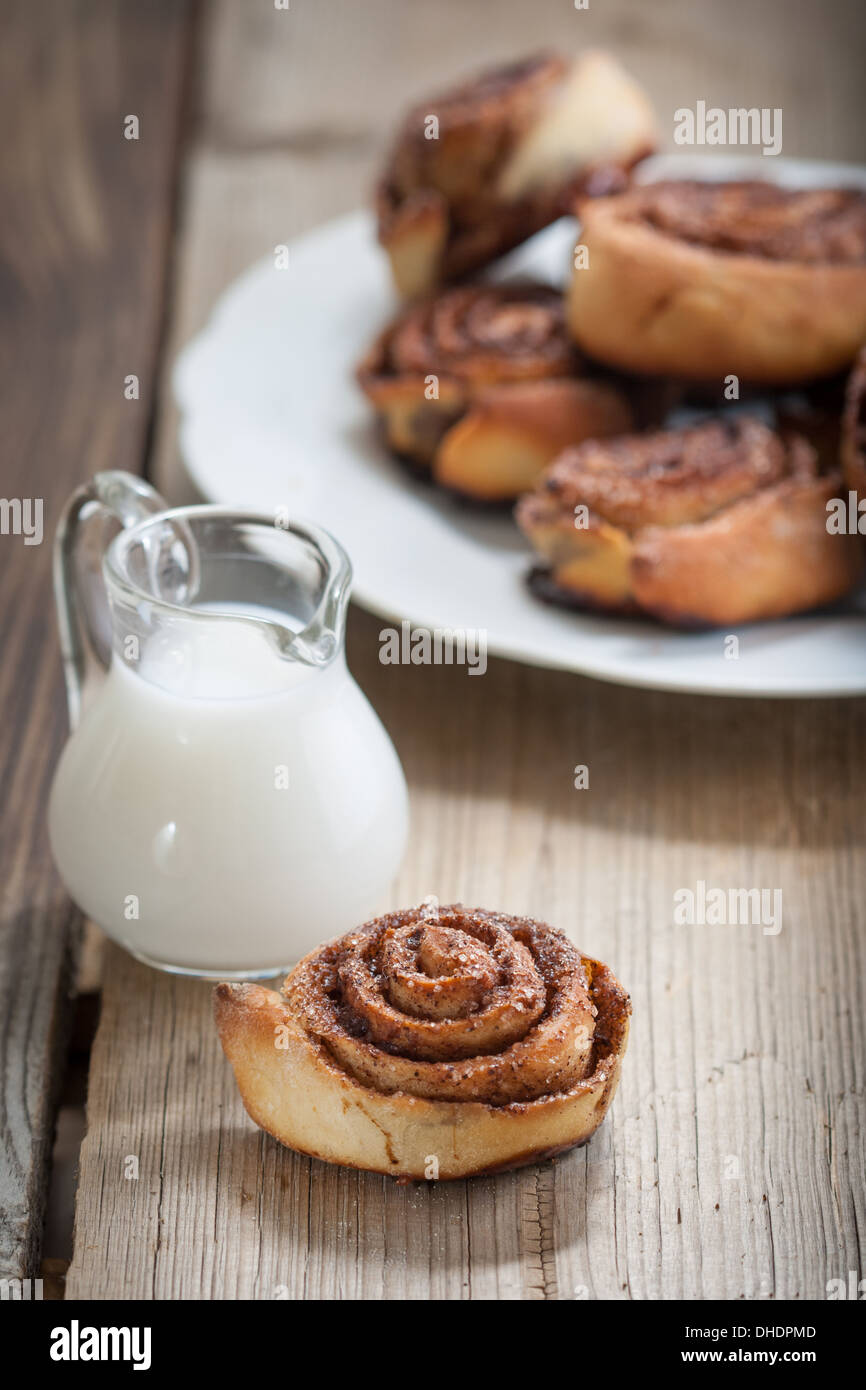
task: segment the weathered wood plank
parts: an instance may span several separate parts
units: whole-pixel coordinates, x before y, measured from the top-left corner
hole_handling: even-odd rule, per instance
[[[549,46],[569,53],[585,47],[610,47],[645,85],[658,113],[663,142],[673,149],[673,111],[702,99],[709,105],[782,108],[785,155],[858,160],[866,155],[866,97],[855,57],[866,41],[866,14],[860,0],[748,0],[668,0],[662,5],[639,5],[633,0],[594,0],[582,11],[569,0],[505,0],[495,6],[440,0],[433,6],[402,4],[397,0],[323,0],[293,0],[288,11],[215,0],[216,22],[209,27],[202,86],[202,139],[224,150],[283,149],[315,164],[335,146],[363,161],[382,147],[400,109],[481,65],[506,61]]]
[[[525,671],[496,660],[480,682],[451,669],[381,668],[376,620],[354,614],[349,659],[395,736],[413,788],[413,840],[393,901],[418,901],[429,892],[539,914],[565,927],[587,950],[612,961],[634,994],[634,1029],[619,1094],[606,1124],[588,1147],[547,1166],[474,1182],[402,1188],[375,1177],[336,1170],[282,1150],[247,1121],[213,1032],[208,987],[162,979],[111,949],[93,1066],[70,1296],[240,1297],[409,1298],[821,1297],[827,1280],[860,1267],[858,1232],[864,1230],[863,962],[863,792],[851,775],[866,753],[866,708],[860,703],[746,705],[612,690],[564,675]],[[781,887],[784,929],[770,937],[757,926],[675,926],[672,893],[701,879],[715,885]],[[571,771],[579,760],[590,763],[590,790],[573,791]],[[131,1153],[139,1159],[139,1181],[124,1180],[122,1163]]]
[[[110,1],[76,7],[54,0],[37,7],[22,2],[4,5],[4,41],[0,51],[0,123],[7,135],[0,146],[0,311],[3,319],[0,406],[5,434],[3,491],[6,498],[43,498],[43,541],[26,547],[21,535],[0,536],[0,636],[2,640],[0,757],[5,811],[0,853],[0,1017],[0,1273],[17,1277],[37,1274],[56,1085],[65,1042],[71,958],[79,924],[51,868],[43,820],[51,775],[66,729],[51,596],[51,538],[65,495],[97,468],[139,468],[151,411],[188,29],[187,5],[164,1],[140,8]],[[142,397],[133,403],[123,398],[124,375],[139,374]],[[142,124],[138,143],[123,139],[123,118],[132,112]]]
[[[207,987],[162,978],[109,949],[102,1021],[94,1053],[70,1295],[135,1297],[520,1298],[822,1297],[827,1280],[862,1266],[864,1135],[863,767],[865,703],[730,702],[630,692],[495,660],[481,681],[454,669],[381,667],[377,658],[379,623],[356,611],[350,621],[350,663],[394,735],[412,786],[413,840],[391,902],[418,901],[428,894],[536,914],[565,927],[585,949],[611,962],[633,993],[636,1015],[621,1088],[608,1120],[590,1145],[555,1164],[469,1183],[399,1188],[380,1178],[330,1168],[282,1150],[247,1121],[214,1034]],[[222,284],[280,240],[358,204],[393,110],[440,75],[584,30],[597,42],[609,39],[649,84],[663,113],[696,100],[784,106],[786,152],[858,157],[864,98],[851,62],[853,5],[760,7],[673,4],[641,13],[617,0],[575,14],[565,5],[476,7],[445,0],[433,10],[373,0],[350,15],[341,0],[279,12],[223,2],[208,35],[199,145],[189,167],[169,354],[200,326]],[[672,894],[702,879],[711,885],[782,888],[785,924],[777,937],[753,927],[675,926]],[[157,481],[170,496],[182,495],[172,416],[163,392],[156,453]],[[573,790],[574,764],[590,765],[590,790]],[[139,1158],[138,1181],[123,1178],[125,1156]]]

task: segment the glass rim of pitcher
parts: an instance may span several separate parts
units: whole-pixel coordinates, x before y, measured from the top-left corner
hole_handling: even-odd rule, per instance
[[[252,624],[270,633],[282,656],[299,659],[310,665],[326,666],[336,653],[343,609],[347,600],[353,576],[351,560],[341,543],[323,525],[303,518],[295,518],[283,526],[275,521],[273,515],[223,504],[193,503],[169,508],[144,517],[119,531],[106,548],[102,564],[107,586],[125,600],[146,603],[154,610],[178,617]],[[322,595],[312,617],[301,629],[291,628],[277,619],[216,608],[195,609],[158,596],[136,583],[121,566],[121,558],[149,528],[175,521],[182,524],[191,520],[220,518],[239,524],[262,526],[272,533],[305,541],[317,550],[326,567],[327,576]]]

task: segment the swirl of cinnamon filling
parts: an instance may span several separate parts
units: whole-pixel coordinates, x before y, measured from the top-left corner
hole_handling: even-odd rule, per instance
[[[434,480],[466,496],[487,500],[509,500],[533,485],[540,471],[562,448],[588,437],[605,437],[632,427],[632,412],[625,394],[616,384],[591,377],[566,333],[561,295],[547,285],[526,280],[502,284],[455,287],[409,309],[380,335],[358,369],[358,383],[383,416],[390,445],[395,453],[431,470]]]
[[[744,417],[581,446],[564,453],[549,469],[535,493],[520,500],[516,518],[551,569],[534,577],[544,596],[565,599],[584,606],[647,612],[672,623],[698,626],[756,620],[801,611],[841,597],[856,583],[862,564],[856,538],[827,532],[827,507],[842,481],[837,470],[822,476],[814,447],[798,436],[783,437],[756,420]]]
[[[481,1101],[498,1106],[564,1091],[584,1078],[591,1069],[596,1016],[588,963],[563,934],[528,920],[454,906],[439,909],[437,921],[428,921],[417,908],[379,918],[302,961],[286,982],[283,992],[289,1007],[346,1072],[363,1084],[384,1093],[397,1092],[444,1101]]]
[[[569,374],[577,369],[580,359],[565,330],[562,296],[552,288],[531,281],[508,284],[456,288],[412,309],[395,324],[388,337],[385,368],[392,373],[444,374],[471,388],[494,383]]]
[[[858,190],[825,188],[796,190],[754,180],[718,184],[669,180],[631,191],[629,215],[672,237],[697,245],[735,254],[744,254],[775,260],[821,264],[856,264],[866,262],[866,193]]]
[[[815,454],[805,440],[795,436],[787,442],[755,418],[741,417],[728,420],[712,420],[686,429],[672,429],[600,443],[589,442],[558,459],[544,479],[544,491],[568,510],[583,503],[594,515],[632,534],[647,526],[673,527],[705,521],[733,504],[788,477],[811,478],[817,473]]]

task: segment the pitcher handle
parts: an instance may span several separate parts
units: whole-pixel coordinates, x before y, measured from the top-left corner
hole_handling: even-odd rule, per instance
[[[103,676],[108,667],[111,650],[110,636],[98,631],[95,598],[99,597],[109,634],[107,601],[101,578],[101,557],[105,546],[100,546],[97,565],[92,566],[99,578],[95,594],[84,595],[79,571],[82,555],[82,527],[97,517],[118,523],[123,530],[146,518],[167,510],[167,504],[156,490],[141,478],[121,471],[111,470],[96,474],[93,479],[76,490],[63,509],[54,541],[53,574],[62,661],[71,729],[76,730],[89,686]]]

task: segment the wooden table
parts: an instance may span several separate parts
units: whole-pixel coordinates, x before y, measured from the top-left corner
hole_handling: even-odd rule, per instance
[[[399,1187],[382,1178],[328,1167],[281,1149],[247,1121],[211,1025],[209,988],[152,973],[112,947],[105,949],[67,1296],[142,1298],[822,1298],[827,1280],[861,1270],[864,1208],[864,770],[866,707],[862,701],[729,701],[632,691],[494,660],[482,681],[456,668],[381,667],[378,621],[352,611],[349,662],[393,734],[411,785],[413,837],[392,903],[419,901],[428,894],[546,917],[613,966],[634,995],[633,1031],[621,1087],[608,1120],[590,1145],[554,1163],[466,1183]],[[46,537],[70,489],[100,467],[147,469],[172,500],[186,497],[167,376],[176,349],[201,326],[221,289],[253,258],[365,198],[390,121],[411,96],[474,65],[548,44],[609,43],[645,82],[668,129],[674,108],[696,102],[783,107],[785,154],[862,159],[866,102],[858,59],[865,25],[857,0],[641,4],[600,0],[578,13],[563,0],[492,5],[441,0],[433,7],[390,0],[291,0],[291,10],[229,0],[192,9],[180,0],[5,4],[2,271],[6,495],[44,497]],[[37,1273],[52,1127],[67,1041],[79,925],[51,869],[44,832],[44,803],[65,724],[50,597],[50,549],[2,536],[4,830],[0,962],[3,1053],[0,1275]],[[676,926],[672,895],[697,883],[782,889],[784,928]],[[140,375],[140,400],[124,400],[123,378]],[[574,765],[589,765],[590,789],[574,790]],[[139,115],[140,140],[123,140],[126,115]],[[124,1177],[127,1156],[138,1158],[138,1180]]]

